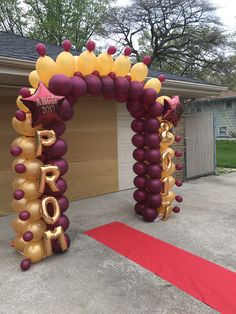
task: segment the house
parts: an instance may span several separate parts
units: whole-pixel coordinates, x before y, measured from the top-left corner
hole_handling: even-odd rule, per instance
[[[98,97],[94,98],[88,96],[80,99],[76,106],[76,112],[73,118],[67,125],[67,131],[64,137],[67,141],[69,149],[66,157],[69,162],[70,168],[66,177],[69,187],[67,196],[72,200],[133,188],[133,177],[132,166],[134,162],[132,155],[133,147],[131,143],[132,132],[130,126],[132,119],[127,112],[125,104],[121,104]],[[4,32],[0,32],[0,148],[1,154],[0,177],[0,215],[12,212],[11,206],[12,192],[11,186],[15,175],[10,168],[12,160],[9,156],[9,148],[11,143],[17,136],[11,125],[11,120],[16,110],[16,98],[22,86],[28,86],[28,75],[35,67],[35,62],[38,56],[34,49],[38,41]],[[182,103],[190,99],[218,95],[227,88],[214,85],[194,79],[173,75],[166,74],[166,78],[161,93],[169,96],[180,95]],[[194,122],[183,119],[174,133],[187,139],[194,126]],[[54,58],[63,50],[59,47],[46,44],[48,55]],[[191,145],[186,148],[184,139],[178,146],[183,151],[191,150]],[[149,72],[149,77],[156,77],[161,73],[151,68]],[[190,155],[186,154],[182,158],[185,163],[189,165],[188,159]],[[210,171],[214,172],[212,163],[209,163]],[[213,147],[206,143],[211,151],[213,156]],[[184,178],[184,173],[178,172],[178,176]],[[201,169],[202,174],[208,170]],[[203,117],[201,124],[206,123]],[[201,162],[204,163],[204,155]],[[192,147],[196,148],[194,142]],[[199,132],[204,128],[200,127]],[[193,159],[192,163],[197,163]]]
[[[210,112],[214,114],[214,122],[215,136],[217,139],[224,138],[236,138],[236,91],[228,91],[222,93],[217,97],[210,97],[202,99],[197,100],[189,103],[185,108],[185,112],[188,114],[201,113],[208,113]]]

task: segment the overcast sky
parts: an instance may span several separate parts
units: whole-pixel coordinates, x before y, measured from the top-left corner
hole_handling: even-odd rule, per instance
[[[233,17],[236,17],[236,1],[234,0],[211,0],[212,3],[216,5],[216,6],[220,8],[217,11],[218,14],[221,18],[223,23],[231,30],[235,29],[236,32],[236,18]],[[127,4],[131,1],[129,0],[118,0],[117,3],[118,4],[120,5]]]

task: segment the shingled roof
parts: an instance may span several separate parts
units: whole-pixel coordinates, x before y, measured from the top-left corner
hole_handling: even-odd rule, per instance
[[[4,57],[9,58],[22,60],[35,61],[37,60],[38,56],[37,52],[35,50],[35,46],[39,41],[29,38],[17,35],[7,32],[0,31],[0,57]],[[152,68],[149,71],[149,77],[157,77],[161,74],[165,75],[167,79],[175,81],[180,81],[201,84],[213,85],[207,82],[183,76],[166,73],[161,72]],[[47,55],[55,59],[59,53],[64,50],[60,47],[52,44],[44,43],[47,49]],[[75,51],[71,51],[74,55],[79,53]]]

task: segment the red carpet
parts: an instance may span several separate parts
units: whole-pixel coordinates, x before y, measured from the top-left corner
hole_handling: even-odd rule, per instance
[[[236,273],[228,270],[222,267],[190,253],[139,231],[119,222],[115,222],[84,232],[88,235],[112,249],[173,284],[177,287],[222,313],[236,314]]]

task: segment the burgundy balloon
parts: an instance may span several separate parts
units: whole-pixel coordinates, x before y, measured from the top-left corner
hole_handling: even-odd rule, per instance
[[[65,41],[64,39],[62,46],[65,51],[70,51],[72,46],[71,41],[67,39]]]
[[[145,189],[146,185],[146,178],[143,176],[137,176],[134,178],[134,182],[133,180],[135,187],[136,187],[140,189]]]
[[[51,157],[52,158],[59,158],[66,154],[67,150],[67,145],[66,143],[63,139],[59,138],[58,138],[54,144],[48,147],[44,147],[43,150],[46,155]]]
[[[57,95],[65,96],[69,95],[72,89],[72,81],[70,78],[63,74],[55,74],[49,81],[49,90],[53,93]]]
[[[21,94],[22,98],[26,98],[31,96],[31,93],[29,89],[30,88],[24,87],[20,89],[20,96]]]
[[[60,208],[61,213],[65,212],[68,209],[69,205],[69,200],[63,195],[59,197],[56,197],[58,203]],[[47,210],[50,217],[52,217],[54,214],[54,209],[52,205],[52,204],[49,203],[47,206]]]
[[[15,169],[16,173],[21,174],[25,172],[26,172],[26,166],[24,164],[20,163],[15,165]]]
[[[160,116],[163,112],[164,108],[163,105],[159,104],[161,103],[156,102],[152,104],[151,104],[148,110],[148,115],[151,117],[156,117]]]
[[[160,193],[162,188],[162,185],[161,180],[157,179],[150,179],[146,181],[146,187],[149,193],[154,194]]]
[[[95,75],[92,74],[85,76],[84,79],[87,86],[87,93],[92,96],[96,96],[100,95],[102,87],[102,85],[101,80]]]
[[[146,159],[149,163],[153,164],[160,163],[161,158],[161,154],[159,149],[153,148],[152,149],[148,149],[146,152]]]
[[[135,112],[131,111],[130,114],[133,118],[144,118],[146,114],[146,110],[144,108],[142,109],[138,110],[140,111],[133,111]]]
[[[152,60],[151,56],[147,55],[146,54],[143,58],[143,62],[145,65],[149,65],[152,61]]]
[[[93,51],[94,50],[96,45],[95,46],[95,42],[94,42],[91,40],[86,43],[86,47],[89,51]]]
[[[145,158],[146,150],[142,148],[136,148],[133,153],[133,158],[138,161],[144,161],[146,157]]]
[[[30,231],[26,231],[23,235],[23,240],[26,242],[30,242],[33,238],[33,233]]]
[[[55,166],[57,166],[58,167],[60,171],[60,175],[63,176],[68,170],[68,163],[65,159],[61,158],[59,159],[53,159],[48,161],[48,164]]]
[[[183,169],[183,164],[181,163],[179,163],[175,165],[176,170],[180,171],[181,170]]]
[[[178,195],[175,197],[175,200],[178,202],[182,202],[183,200],[182,196]]]
[[[50,225],[47,227],[51,230],[53,230],[57,227],[61,226],[65,232],[69,227],[70,223],[70,222],[68,218],[65,214],[62,214],[56,223],[52,225]]]
[[[142,103],[136,100],[129,100],[126,105],[128,111],[132,112],[139,111],[142,109],[143,109],[143,107]]]
[[[149,194],[147,197],[147,203],[150,207],[157,208],[161,206],[162,200],[160,194]]]
[[[153,103],[153,101],[154,103],[157,97],[157,92],[152,88],[147,88],[143,90],[142,101],[143,103],[148,105]]]
[[[58,254],[63,253],[62,249],[61,249],[59,241],[57,239],[53,239],[52,242],[52,249],[54,253]],[[65,235],[68,248],[70,247],[70,239],[68,235],[67,234],[63,234]]]
[[[105,77],[101,77],[102,89],[102,93],[105,94],[113,94],[115,86],[113,79],[112,79],[108,76],[103,76]]]
[[[104,98],[110,100],[115,98],[115,97],[114,93],[104,93],[103,96]]]
[[[148,132],[158,132],[159,127],[160,129],[160,124],[159,120],[156,119],[156,118],[150,117],[152,118],[148,118],[145,122],[145,130]]]
[[[22,110],[17,110],[15,113],[15,118],[19,121],[25,121],[26,117],[25,111],[24,113]]]
[[[182,157],[182,152],[180,150],[176,150],[175,153],[175,157],[178,157],[176,158],[181,157]]]
[[[38,54],[43,57],[46,53],[46,48],[44,44],[40,43],[39,43],[37,44],[36,44],[35,48]]]
[[[66,129],[66,125],[64,121],[60,122],[54,122],[50,124],[45,124],[45,128],[48,130],[53,130],[57,136],[58,136],[62,135],[65,131]]]
[[[60,108],[61,117],[64,121],[68,121],[73,118],[74,113],[74,109],[70,102],[66,99],[65,99],[61,105]]]
[[[146,167],[145,163],[141,162],[137,162],[133,165],[133,169],[134,173],[135,173],[140,176],[142,176],[146,174]]]
[[[142,211],[143,219],[147,222],[151,222],[155,220],[157,216],[157,212],[154,208],[148,207],[144,207],[146,208]]]
[[[73,106],[77,103],[78,99],[77,97],[74,97],[70,95],[68,95],[65,99]]]
[[[166,76],[164,74],[160,74],[162,75],[159,75],[158,80],[159,78],[160,82],[164,82],[166,80]]]
[[[23,221],[27,221],[30,217],[31,215],[29,211],[23,210],[25,211],[21,211],[19,214],[19,219]]]
[[[183,184],[182,180],[176,179],[175,181],[175,185],[179,187],[181,187]]]
[[[123,94],[127,95],[129,91],[130,87],[130,82],[124,77],[117,77],[115,80],[115,88],[116,94]]]
[[[15,147],[12,147],[10,151],[11,155],[15,157],[20,155],[22,152],[22,148],[18,146],[13,146]]]
[[[59,190],[60,191],[55,191],[55,192],[51,190],[49,186],[46,183],[45,190],[45,194],[48,195],[56,197],[62,196],[66,191],[67,189],[67,184],[65,180],[63,180],[65,179],[61,177],[56,181],[56,185]]]
[[[175,213],[179,213],[180,212],[180,208],[176,206],[173,208],[173,212]]]
[[[107,75],[110,77],[111,77],[114,81],[116,77],[116,73],[115,72],[111,72]]]
[[[40,155],[42,156],[36,157],[43,162],[45,164],[47,164],[48,158],[45,154]]]
[[[25,259],[21,261],[20,266],[22,271],[26,271],[30,268],[31,264],[31,260],[29,259]]]
[[[159,178],[161,177],[162,169],[160,165],[156,164],[149,164],[151,165],[147,165],[146,170],[147,175],[148,175],[152,178]]]
[[[142,216],[142,213],[144,209],[146,206],[147,205],[143,204],[136,203],[135,208],[134,206],[135,211],[138,215]]]
[[[15,200],[19,200],[23,198],[24,198],[24,191],[19,189],[17,190],[15,190],[13,196]]]
[[[71,96],[75,98],[78,98],[83,96],[86,95],[87,91],[87,86],[84,80],[81,78],[77,76],[73,76],[71,79],[72,85],[72,89],[70,95]]]
[[[140,189],[136,190],[133,194],[133,196],[134,200],[140,204],[144,204],[146,202],[147,196],[147,192],[145,190]]]
[[[129,98],[133,100],[135,100],[141,98],[141,97],[143,93],[143,84],[140,82],[136,81],[132,81],[130,84],[129,94]]]
[[[160,141],[160,137],[158,133],[147,133],[145,137],[145,141],[146,145],[147,145],[152,148],[154,148],[159,147]]]
[[[181,136],[176,135],[175,138],[175,142],[180,142],[182,140]]]
[[[144,135],[140,134],[135,134],[132,138],[132,144],[136,147],[140,148],[144,146],[145,146],[145,139]]]
[[[141,118],[133,120],[131,124],[131,128],[134,132],[138,133],[142,133],[144,132],[144,128],[145,120],[143,119],[139,119]]]
[[[73,76],[77,76],[78,77],[83,78],[83,74],[81,72],[77,71],[73,74]]]
[[[115,98],[118,102],[123,103],[127,101],[127,95],[125,94],[115,94]]]

